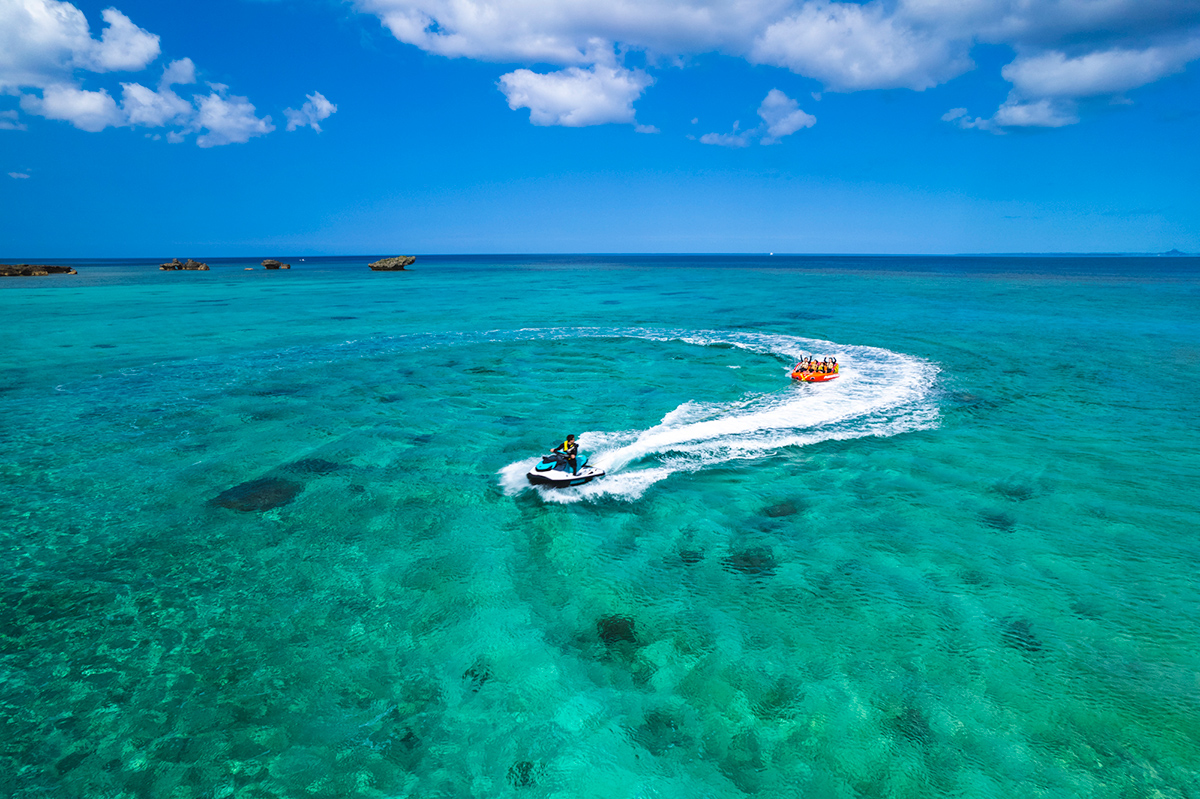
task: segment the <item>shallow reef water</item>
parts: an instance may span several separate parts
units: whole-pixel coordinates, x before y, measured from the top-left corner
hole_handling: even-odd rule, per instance
[[[16,797],[892,797],[1196,797],[1200,778],[1199,462],[1194,396],[1200,373],[1200,259],[1111,258],[519,257],[423,257],[406,273],[371,273],[364,259],[309,258],[289,271],[243,271],[241,262],[210,259],[211,272],[163,273],[148,261],[75,262],[79,274],[0,283],[0,309],[15,328],[41,331],[0,353],[0,730],[4,794]],[[569,431],[610,476],[578,489],[530,488],[523,471]],[[792,385],[788,367],[803,353],[838,357],[843,374],[826,385]]]

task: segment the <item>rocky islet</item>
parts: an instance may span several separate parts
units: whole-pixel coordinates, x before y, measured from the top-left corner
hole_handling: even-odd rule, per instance
[[[73,267],[56,265],[24,264],[8,265],[0,264],[0,276],[8,277],[23,276],[46,276],[52,274],[63,274],[74,275],[78,273]]]
[[[159,269],[163,271],[176,271],[180,270],[197,271],[209,271],[210,267],[205,263],[199,262],[189,258],[186,262],[182,262],[177,258],[171,260],[171,262],[160,264]]]

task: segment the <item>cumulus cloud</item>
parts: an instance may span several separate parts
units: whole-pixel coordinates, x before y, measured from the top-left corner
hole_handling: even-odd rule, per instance
[[[765,145],[774,144],[781,138],[792,134],[801,129],[811,127],[816,124],[816,117],[799,109],[798,103],[778,89],[772,89],[760,105],[757,113],[764,121],[767,130],[761,142]]]
[[[157,91],[136,83],[122,83],[123,92],[122,109],[128,124],[149,127],[159,127],[175,124],[188,125],[194,114],[193,104],[182,98],[171,89],[171,85],[195,83],[194,64],[190,59],[184,58],[170,63],[165,69]]]
[[[706,133],[698,139],[702,143],[720,146],[740,148],[749,146],[752,140],[759,139],[760,144],[767,145],[775,144],[782,138],[804,128],[812,127],[816,122],[816,117],[801,110],[797,102],[778,89],[772,89],[766,96],[758,108],[758,115],[763,121],[759,126],[751,130],[741,131],[739,122],[735,122],[731,134]]]
[[[1117,94],[1152,83],[1167,75],[1182,71],[1187,62],[1200,56],[1200,36],[1193,40],[1171,46],[1158,46],[1137,50],[1119,48],[1090,52],[1072,58],[1057,49],[1034,55],[1023,55],[1001,69],[1002,74],[1023,96],[1042,97],[1081,97]]]
[[[1007,127],[1061,127],[1079,122],[1077,99],[1107,96],[1117,103],[1129,104],[1123,93],[1152,83],[1168,75],[1181,72],[1189,61],[1200,56],[1200,32],[1194,37],[1166,44],[1134,49],[1119,47],[1093,51],[1071,56],[1060,50],[1023,53],[1001,70],[1002,76],[1014,85],[1008,98],[990,119],[969,121],[965,113],[949,120],[962,127],[972,127],[999,131]]]
[[[194,64],[190,58],[183,58],[171,62],[165,69],[159,83],[160,88],[175,85],[188,85],[196,82]]]
[[[270,116],[258,118],[255,113],[256,109],[246,97],[226,96],[226,87],[220,84],[210,84],[214,91],[207,96],[198,99],[198,113],[194,122],[195,128],[208,131],[197,137],[197,143],[202,149],[232,143],[245,143],[251,138],[267,134],[275,129]]]
[[[993,125],[1000,127],[1060,127],[1073,124],[1079,121],[1073,104],[1049,99],[1043,99],[1032,102],[1027,102],[1011,99],[1000,106],[991,121]]]
[[[97,72],[126,71],[140,71],[159,56],[160,50],[159,37],[137,26],[126,16],[113,7],[102,11],[102,17],[107,25],[99,42],[91,42],[90,50],[85,57],[89,63],[84,67]],[[31,0],[24,0],[29,5]]]
[[[914,29],[879,3],[866,4],[813,2],[803,5],[798,12],[768,26],[756,40],[749,55],[754,62],[786,67],[796,73],[819,79],[829,89],[846,91],[897,87],[921,90],[934,86],[967,70],[971,65],[963,45]]]
[[[25,112],[50,119],[66,121],[83,131],[98,132],[110,126],[125,125],[125,119],[114,100],[106,90],[88,91],[64,83],[44,87],[41,97],[31,94],[21,95],[20,106]]]
[[[321,129],[318,123],[337,111],[337,106],[328,101],[321,93],[315,92],[310,95],[306,95],[307,100],[298,111],[287,107],[284,112],[287,119],[287,131],[293,131],[300,127],[308,126],[320,134]]]
[[[1058,122],[1075,117],[1068,98],[1118,94],[1167,76],[1200,56],[1200,4],[1193,0],[871,0],[867,2],[835,2],[831,0],[616,0],[602,5],[575,0],[351,0],[360,11],[376,15],[396,38],[431,53],[499,62],[544,63],[585,72],[612,65],[614,57],[634,51],[646,52],[651,63],[712,51],[782,68],[821,82],[826,90],[929,89],[973,68],[969,50],[978,43],[1006,45],[1019,55],[1003,72],[1019,95],[996,120],[1038,118],[1037,108],[1052,108],[1040,118]],[[566,124],[547,120],[575,118],[568,113],[555,114],[548,100],[545,114],[532,114],[537,95],[552,93],[550,76],[519,69],[505,76],[510,100],[528,91],[531,105],[518,101],[513,107],[529,107],[534,124]],[[552,73],[560,83],[578,73]]]
[[[82,12],[68,3],[37,0],[4,0],[0,5],[0,92],[12,92],[24,86],[43,86],[62,81],[69,77],[75,60],[88,60],[96,43],[91,38],[87,22]]]
[[[540,74],[527,69],[520,69],[502,76],[499,83],[511,109],[529,108],[531,122],[536,125],[557,125],[576,127],[613,123],[635,123],[635,113],[632,104],[653,81],[642,71],[598,64],[589,69],[573,67],[547,74]]]
[[[15,110],[9,110],[5,111],[0,111],[0,130],[25,130],[26,126],[19,121],[19,113]]]
[[[17,179],[28,179],[32,176],[28,173],[14,172],[9,172],[8,175],[10,178]]]
[[[159,56],[159,37],[137,26],[125,15],[113,8],[102,11],[102,17],[106,25],[99,40],[92,38],[87,20],[81,11],[70,3],[56,0],[3,0],[0,4],[0,91],[11,91],[26,87],[42,87],[68,81],[76,68],[95,72],[136,71],[144,68]]]
[[[740,131],[740,121],[735,121],[731,132],[727,134],[709,133],[703,134],[699,139],[700,143],[733,148],[744,148],[749,146],[750,142],[751,131]]]
[[[593,64],[612,53],[614,42],[649,52],[672,54],[721,50],[738,41],[737,49],[745,51],[755,35],[768,21],[793,4],[790,0],[612,0],[603,4],[573,0],[353,0],[356,7],[379,18],[386,28],[399,40],[432,53],[452,57],[466,57],[495,62],[518,61],[580,66]]]
[[[226,96],[225,88],[214,85],[212,94],[183,97],[171,87],[196,83],[194,62],[187,58],[175,59],[164,68],[156,89],[135,81],[121,82],[120,104],[106,89],[86,90],[79,73],[134,72],[144,70],[161,55],[160,37],[140,27],[115,7],[101,11],[104,27],[98,39],[93,38],[85,15],[71,3],[60,0],[0,0],[0,94],[17,94],[22,112],[69,123],[82,130],[96,132],[112,127],[177,127],[167,133],[168,142],[182,141],[187,133],[206,131],[196,138],[201,148],[241,142],[274,130],[269,117],[259,118],[246,97]],[[24,129],[15,111],[0,112],[0,129]],[[324,118],[320,107],[313,108],[316,118]],[[151,139],[161,138],[160,134],[148,134]]]
[[[966,108],[959,107],[950,110],[941,117],[941,121],[951,122],[963,129],[978,129],[991,130],[996,127],[991,119],[983,119],[978,117],[972,118],[969,114]]]

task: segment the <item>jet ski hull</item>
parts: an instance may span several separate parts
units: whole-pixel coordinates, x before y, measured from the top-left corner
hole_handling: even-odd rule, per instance
[[[564,471],[556,469],[543,471],[531,470],[527,475],[528,481],[534,485],[542,485],[555,488],[577,486],[582,485],[605,475],[604,471],[591,467],[581,467],[577,474],[572,474],[570,470]]]
[[[587,465],[587,456],[582,455],[577,458],[577,471],[574,475],[561,456],[548,455],[532,469],[527,474],[527,479],[531,484],[552,487],[568,487],[582,485],[604,475],[605,471]]]

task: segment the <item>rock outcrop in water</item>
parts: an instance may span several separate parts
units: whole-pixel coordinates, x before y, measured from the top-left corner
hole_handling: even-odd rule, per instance
[[[209,271],[210,267],[205,263],[199,262],[190,258],[185,262],[181,262],[177,257],[168,263],[164,263],[160,265],[160,270],[164,271],[181,270]]]
[[[264,259],[261,263],[264,269],[272,270],[281,269],[289,269],[291,268],[290,264],[282,263],[280,261],[273,259]]]
[[[0,265],[0,276],[44,276],[52,274],[78,274],[74,268],[67,266],[22,264],[12,265]]]
[[[620,615],[609,615],[601,618],[597,621],[597,631],[600,638],[604,643],[610,645],[625,642],[637,644],[634,619],[628,616]]]
[[[303,484],[284,479],[267,477],[249,481],[230,488],[209,501],[209,505],[245,512],[268,510],[288,504],[304,489]]]
[[[722,560],[727,571],[734,571],[756,577],[773,576],[778,565],[773,553],[769,547],[760,546],[732,552]]]
[[[397,256],[393,257],[385,258],[369,264],[369,268],[375,271],[404,271],[407,266],[413,264],[416,260],[415,256]]]

